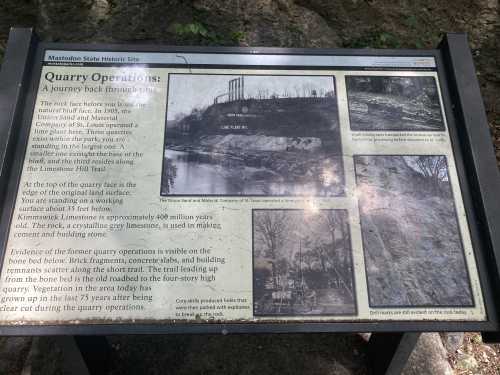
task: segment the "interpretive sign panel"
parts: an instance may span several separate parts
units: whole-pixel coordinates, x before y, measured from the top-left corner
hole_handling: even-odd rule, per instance
[[[396,321],[452,321],[487,322],[488,316],[459,173],[459,168],[443,96],[443,85],[434,56],[331,56],[326,67],[322,56],[289,56],[291,64],[274,64],[271,57],[239,54],[94,51],[45,48],[39,68],[25,151],[20,161],[20,177],[9,223],[0,280],[0,324],[5,325],[148,322],[177,323],[250,323]]]

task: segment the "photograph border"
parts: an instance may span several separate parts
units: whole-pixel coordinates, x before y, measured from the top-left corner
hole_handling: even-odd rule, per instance
[[[452,197],[453,209],[459,237],[460,241],[461,254],[463,258],[467,277],[467,283],[472,301],[472,305],[431,305],[427,304],[423,305],[381,305],[373,306],[370,299],[370,286],[368,280],[368,274],[366,260],[366,253],[365,240],[363,234],[363,222],[361,212],[361,205],[357,197],[360,223],[360,230],[363,252],[365,279],[366,277],[366,285],[368,305],[370,309],[397,309],[406,308],[410,309],[427,308],[434,308],[438,309],[445,308],[463,308],[468,309],[477,307],[478,301],[476,300],[472,286],[472,282],[469,267],[471,266],[467,259],[464,244],[462,232],[458,215],[455,199],[455,192],[450,178],[448,157],[447,155],[425,154],[354,154],[353,158],[354,174],[356,186],[358,186],[358,175],[356,169],[356,157],[371,156],[399,156],[403,157],[408,156],[431,156],[429,157],[441,156],[445,157],[446,164]],[[480,292],[483,299],[484,299],[482,282],[480,282]],[[476,261],[474,248],[473,250],[474,261]]]
[[[443,111],[444,104],[443,103],[441,87],[438,76],[430,75],[407,76],[403,75],[386,75],[382,74],[376,75],[370,75],[362,74],[356,75],[350,74],[345,76],[345,84],[347,104],[348,109],[349,129],[352,132],[415,132],[419,133],[424,132],[446,132],[448,128]],[[436,85],[436,90],[438,91],[439,109],[441,120],[443,125],[443,129],[416,129],[412,130],[404,129],[352,129],[352,122],[353,124],[351,113],[350,97],[347,83],[347,79],[351,77],[394,77],[398,78],[419,77],[429,77],[433,78]],[[383,71],[377,71],[377,73],[383,73]]]
[[[251,208],[251,227],[252,233],[251,237],[252,241],[252,314],[254,318],[263,318],[270,317],[275,318],[280,317],[280,321],[289,318],[299,318],[303,320],[311,320],[318,321],[310,318],[316,317],[357,317],[359,313],[358,298],[355,275],[356,276],[353,252],[353,247],[351,226],[349,209],[344,208],[340,209],[331,208],[325,209],[319,209],[319,211],[323,211],[342,210],[346,211],[350,248],[349,254],[351,261],[351,272],[353,287],[353,292],[354,312],[351,314],[338,313],[334,314],[320,314],[298,315],[270,314],[257,314],[255,308],[255,279],[254,275],[255,263],[255,259],[254,255],[255,251],[255,244],[254,211],[305,211],[305,209],[297,208]]]
[[[346,180],[346,171],[343,158],[344,158],[342,139],[342,134],[340,120],[338,94],[337,76],[329,74],[260,74],[256,73],[246,74],[224,73],[194,73],[176,72],[174,73],[168,73],[165,117],[165,121],[163,135],[163,145],[161,157],[162,157],[160,180],[160,197],[232,197],[236,198],[239,197],[243,198],[250,197],[267,197],[272,198],[277,197],[302,198],[306,197],[323,198],[331,198],[346,197],[347,193]],[[332,79],[335,92],[335,102],[337,110],[337,116],[340,151],[338,155],[343,176],[343,180],[342,193],[338,195],[333,196],[289,195],[281,194],[277,195],[255,194],[167,194],[162,194],[162,188],[164,181],[163,173],[164,169],[166,144],[167,142],[167,122],[170,88],[170,75],[227,75],[232,76],[236,75],[255,76],[270,76],[277,77],[282,76],[305,77],[328,77]],[[240,68],[234,70],[257,70],[257,67],[250,67],[246,69]],[[225,68],[210,68],[210,70],[220,70]]]

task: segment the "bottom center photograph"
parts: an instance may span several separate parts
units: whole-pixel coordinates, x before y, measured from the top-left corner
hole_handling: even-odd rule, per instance
[[[351,242],[347,210],[337,209],[308,210],[296,209],[254,209],[252,213],[253,225],[253,296],[255,316],[273,316],[277,315],[300,316],[353,315],[357,313],[355,294]]]

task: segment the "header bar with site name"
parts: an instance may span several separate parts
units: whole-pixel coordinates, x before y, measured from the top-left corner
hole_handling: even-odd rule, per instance
[[[431,69],[437,67],[433,56],[353,56],[331,55],[298,55],[276,54],[247,54],[217,53],[188,53],[134,52],[73,51],[57,50],[47,50],[44,57],[44,63],[71,64],[144,64],[180,65],[193,66],[199,65],[246,66],[290,66],[348,68],[420,68]]]

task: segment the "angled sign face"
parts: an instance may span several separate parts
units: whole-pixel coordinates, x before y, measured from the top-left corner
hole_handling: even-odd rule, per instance
[[[72,325],[128,327],[132,324],[200,327],[228,325],[295,327],[299,324],[323,324],[324,330],[358,330],[359,324],[437,324],[465,323],[471,327],[491,326],[491,295],[475,223],[461,153],[456,142],[456,124],[449,107],[448,89],[439,67],[439,52],[355,55],[336,50],[329,53],[241,50],[227,51],[115,50],[103,46],[90,51],[73,46],[41,43],[33,62],[31,92],[28,96],[11,176],[17,176],[17,185],[6,194],[2,223],[4,243],[0,283],[0,324],[6,327]]]

